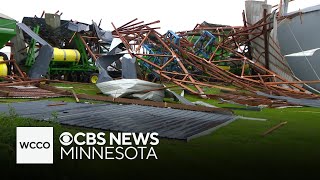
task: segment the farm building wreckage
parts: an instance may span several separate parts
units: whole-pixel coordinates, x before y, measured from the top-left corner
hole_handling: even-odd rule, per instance
[[[1,14],[0,21],[0,46],[11,46],[11,54],[1,53],[0,60],[1,81],[0,86],[0,94],[2,98],[36,98],[70,96],[80,99],[88,99],[106,101],[114,103],[135,104],[143,106],[152,106],[160,108],[156,111],[161,111],[165,108],[216,113],[224,114],[226,120],[211,126],[215,127],[233,120],[232,112],[227,109],[217,108],[203,102],[191,102],[169,89],[178,87],[188,94],[195,95],[205,99],[215,99],[248,107],[272,107],[303,106],[320,107],[319,89],[314,88],[313,84],[319,84],[320,80],[301,80],[297,78],[282,53],[278,40],[277,30],[281,22],[304,14],[300,12],[289,14],[284,14],[276,10],[272,11],[272,6],[252,1],[246,1],[246,10],[242,13],[243,21],[243,26],[235,26],[212,24],[205,21],[190,30],[175,32],[168,30],[164,35],[158,32],[160,20],[147,23],[134,19],[120,26],[112,23],[113,30],[107,31],[100,28],[100,23],[93,22],[89,24],[79,22],[62,20],[59,12],[52,14],[43,12],[40,17],[26,17],[19,23],[7,16]],[[60,83],[76,82],[81,83],[95,83],[103,95],[95,95],[77,94],[73,91],[65,90],[50,86],[51,82]],[[173,98],[181,103],[172,103],[164,102],[165,97]],[[193,132],[180,138],[186,139],[200,132]],[[220,93],[208,93],[207,89],[218,89]],[[207,122],[204,118],[203,123]]]

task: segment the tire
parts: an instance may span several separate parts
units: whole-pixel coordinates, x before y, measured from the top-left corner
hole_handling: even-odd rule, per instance
[[[60,80],[61,78],[60,79],[58,74],[52,74],[51,76],[50,74],[50,79],[55,80]]]
[[[99,74],[97,73],[93,73],[90,75],[89,82],[95,84],[96,84],[98,80]]]
[[[78,75],[79,76],[78,79],[79,82],[87,82],[88,81],[88,77],[86,73],[82,72],[79,72]]]
[[[70,75],[71,79],[71,81],[74,82],[78,82],[78,77],[77,73],[71,73],[71,77]]]
[[[0,51],[0,56],[4,57],[3,58],[3,60],[8,60],[8,57],[5,53],[1,52]]]

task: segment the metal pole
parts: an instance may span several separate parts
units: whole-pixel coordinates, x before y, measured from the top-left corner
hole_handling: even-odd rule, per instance
[[[270,70],[269,63],[269,39],[267,27],[267,9],[264,9],[263,14],[264,23],[265,25],[263,27],[264,40],[265,56],[265,65],[266,69]]]

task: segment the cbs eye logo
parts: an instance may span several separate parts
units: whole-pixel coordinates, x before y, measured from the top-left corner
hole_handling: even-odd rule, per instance
[[[61,144],[65,146],[70,146],[68,145],[72,144],[73,140],[73,138],[72,134],[68,132],[65,132],[61,134],[59,138]]]

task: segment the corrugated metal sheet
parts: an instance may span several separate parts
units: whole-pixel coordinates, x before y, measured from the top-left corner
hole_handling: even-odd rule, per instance
[[[51,47],[52,46],[48,43],[38,35],[31,30],[28,26],[23,23],[17,23],[17,26],[20,28],[26,33],[42,45],[47,45]]]
[[[34,118],[40,120],[48,120],[53,119],[53,114],[57,117],[56,121],[64,125],[78,126],[81,127],[124,132],[158,132],[160,137],[184,140],[189,140],[196,137],[210,133],[216,129],[229,123],[235,119],[235,116],[231,115],[181,110],[166,108],[161,108],[136,105],[99,104],[94,105],[90,104],[68,103],[60,105],[56,102],[46,101],[36,101],[32,102],[14,103],[10,105],[20,116]],[[9,109],[8,104],[0,104],[0,112],[8,112]],[[58,106],[47,106],[56,104]]]
[[[273,29],[269,36],[269,66],[270,70],[274,72],[289,81],[295,81],[293,74],[288,64],[284,59],[284,57],[279,53],[281,48],[278,48],[279,44],[277,38],[277,24],[272,23]],[[263,13],[264,9],[267,9],[267,14],[271,13],[272,7],[264,2],[260,1],[245,1],[246,9],[247,22],[252,25],[256,23],[263,18]],[[264,37],[263,35],[253,40],[253,43],[251,43],[253,61],[265,66],[265,50]],[[264,30],[262,26],[252,32],[259,33]],[[255,35],[250,35],[249,38],[254,38]],[[271,21],[275,22],[275,19],[271,20]],[[281,62],[278,61],[281,60]]]
[[[320,38],[319,34],[320,26],[319,21],[320,23],[320,6],[316,6],[308,10],[301,10],[307,12],[302,14],[291,19],[286,19],[282,21],[279,25],[278,32],[278,36],[282,54],[287,55],[315,49],[320,47]],[[314,55],[310,57],[306,56],[295,57],[291,56],[286,56],[286,60],[287,60],[295,75],[300,79],[304,81],[320,80],[320,52],[316,51]],[[312,87],[320,91],[320,82],[315,84],[308,84]]]
[[[274,99],[284,100],[288,102],[296,105],[300,105],[312,107],[319,107],[320,109],[320,99],[300,99],[294,98],[283,96],[279,96],[271,95],[261,92],[257,92],[257,95],[264,96],[269,98]]]

